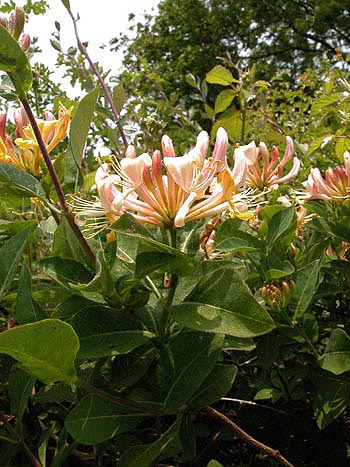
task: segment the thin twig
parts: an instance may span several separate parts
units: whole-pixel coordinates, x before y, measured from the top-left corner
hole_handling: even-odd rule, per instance
[[[271,457],[281,464],[287,467],[294,467],[294,465],[284,458],[278,450],[275,450],[254,438],[246,432],[240,427],[230,419],[220,412],[219,412],[211,407],[205,407],[204,412],[209,416],[217,420],[227,426],[250,444],[255,447],[264,452],[270,457]]]
[[[78,383],[86,392],[98,395],[105,399],[107,399],[117,404],[135,409],[140,410],[145,413],[155,416],[159,416],[159,412],[153,410],[148,407],[144,406],[144,405],[130,399],[118,396],[114,394],[111,394],[93,386],[86,382],[78,378]]]
[[[36,138],[37,142],[51,178],[60,203],[61,208],[67,219],[74,233],[81,245],[94,265],[96,261],[95,256],[78,226],[75,222],[74,218],[68,208],[63,190],[45,144],[33,113],[27,98],[20,98],[29,120]]]
[[[0,414],[0,421],[3,423],[4,427],[11,437],[19,444],[30,461],[33,467],[42,467],[42,465],[28,446],[25,442],[7,420],[5,415],[1,413]]]
[[[223,397],[219,400],[237,403],[241,405],[249,405],[260,408],[265,409],[284,415],[290,415],[286,412],[264,404],[260,404],[252,401],[248,401],[234,398]]]
[[[77,24],[77,20],[74,16],[70,9],[67,10],[72,20],[75,34],[79,50],[84,55],[88,62],[93,72],[96,76],[98,80],[101,85],[107,100],[110,106],[114,119],[117,126],[125,148],[126,150],[128,146],[128,142],[123,128],[120,122],[120,117],[112,98],[111,94],[102,76],[94,62],[91,59],[87,50],[87,49],[81,41],[78,33]]]

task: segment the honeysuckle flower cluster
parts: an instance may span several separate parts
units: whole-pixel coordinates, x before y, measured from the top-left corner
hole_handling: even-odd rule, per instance
[[[338,203],[350,198],[350,154],[347,150],[344,154],[344,166],[339,166],[335,168],[328,168],[325,172],[325,176],[324,178],[318,168],[311,168],[307,181],[303,182],[304,190],[304,200],[319,200],[330,201]]]
[[[14,118],[16,126],[16,137],[14,143],[9,135],[6,134],[6,128],[7,112],[0,112],[0,162],[5,162],[13,165],[36,176],[40,175],[40,167],[41,153],[32,128],[23,109],[14,111]],[[45,120],[40,119],[36,119],[41,135],[49,153],[65,138],[70,120],[71,109],[67,109],[61,105],[58,112],[58,119],[49,111],[45,112]]]
[[[246,186],[261,190],[276,189],[281,184],[296,177],[300,169],[301,163],[298,157],[295,156],[293,140],[287,135],[285,153],[280,161],[278,148],[275,146],[272,147],[272,154],[270,155],[265,143],[261,142],[257,147],[253,141],[247,145],[236,148],[234,155],[235,160],[244,158],[247,164],[246,181]],[[293,163],[291,168],[288,173],[283,174],[286,164],[293,158]]]
[[[176,156],[173,144],[170,138],[166,135],[161,139],[162,151],[157,150],[151,155],[144,153],[137,156],[134,146],[129,146],[122,160],[112,159],[110,164],[105,163],[97,170],[95,179],[98,198],[92,201],[82,200],[76,196],[71,197],[71,205],[75,211],[78,222],[83,226],[84,233],[91,236],[118,218],[123,212],[130,211],[138,221],[145,222],[166,228],[179,228],[194,220],[219,215],[225,212],[243,219],[251,219],[250,207],[257,207],[259,195],[249,185],[250,166],[255,162],[260,153],[265,153],[265,147],[262,142],[252,155],[252,146],[244,147],[236,149],[233,168],[229,167],[227,160],[228,137],[224,128],[218,128],[216,139],[212,154],[208,158],[209,136],[204,130],[199,134],[195,146],[183,156]],[[294,154],[293,144],[289,137],[285,155],[277,168],[273,164],[277,164],[278,150],[274,149],[268,180],[273,180],[275,186],[279,181],[288,179],[292,174],[281,177],[281,169]],[[299,169],[300,165],[299,159],[294,165]]]

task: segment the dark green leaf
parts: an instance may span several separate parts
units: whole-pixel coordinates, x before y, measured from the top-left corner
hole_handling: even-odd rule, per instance
[[[36,178],[29,174],[10,164],[0,162],[0,182],[4,184],[5,186],[10,188],[13,193],[21,197],[37,197],[43,201],[47,203],[46,195],[40,183]]]
[[[0,302],[11,286],[11,283],[16,271],[17,266],[22,258],[27,239],[29,234],[32,230],[31,228],[27,228],[10,238],[0,249],[1,266],[0,269]]]
[[[141,238],[136,259],[135,272],[135,276],[139,278],[143,277],[154,271],[167,272],[174,272],[181,276],[189,275],[193,272],[195,267],[193,262],[189,256],[176,249],[151,239],[147,239]]]
[[[293,228],[293,234],[295,229],[296,224],[296,220],[295,211],[293,206],[286,208],[281,210],[274,215],[268,225],[268,229],[267,240],[268,244],[272,246],[274,242],[278,241],[287,234],[288,234],[292,226]]]
[[[18,43],[2,24],[0,26],[0,69],[6,72],[9,76],[15,87],[19,97],[21,98],[25,98],[26,94],[30,89],[32,84],[32,72],[26,55],[21,48]]]
[[[299,271],[296,276],[295,287],[292,293],[289,306],[293,314],[293,319],[298,320],[306,311],[312,300],[317,289],[319,272],[320,270],[320,262],[321,261],[317,260],[312,262],[307,266]]]
[[[70,325],[61,321],[54,319],[49,319],[34,323],[22,325],[0,333],[0,353],[4,353],[21,362],[20,367],[43,382],[47,384],[57,381],[72,383],[75,381],[76,377],[74,362],[79,346],[79,339]]]
[[[214,271],[204,276],[197,284],[189,295],[185,298],[183,303],[172,307],[172,315],[175,321],[187,327],[207,332],[222,333],[238,337],[248,338],[269,332],[274,328],[273,320],[254,298],[249,290],[233,267],[227,266]]]
[[[336,329],[332,331],[324,353],[320,358],[319,363],[320,367],[337,375],[341,374],[350,369],[350,339],[344,330],[340,329]]]
[[[85,268],[81,264],[71,260],[58,258],[59,257],[52,257],[46,258],[40,261],[39,266],[42,271],[57,282],[65,287],[70,288],[72,285],[84,283],[88,283],[92,278],[91,273]]]
[[[32,390],[35,383],[36,379],[35,377],[30,375],[26,372],[21,369],[16,365],[13,365],[10,371],[9,380],[9,388],[11,404],[11,414],[17,417],[18,420],[21,420],[27,405],[28,400],[32,393]]]
[[[66,428],[76,441],[83,444],[98,444],[111,438],[117,434],[129,431],[150,416],[141,412],[137,412],[129,408],[118,405],[95,395],[90,394],[80,400],[66,418],[65,423]]]
[[[190,403],[191,408],[197,409],[214,403],[229,392],[231,388],[237,373],[237,369],[235,366],[223,365],[216,365],[212,371],[203,382]]]
[[[162,352],[160,357],[163,382],[166,388],[166,395],[164,401],[165,410],[169,413],[175,412],[190,400],[202,382],[212,370],[219,356],[223,343],[223,335],[216,335],[192,332],[183,332],[172,337],[167,344]]]
[[[78,355],[79,359],[94,358],[98,358],[113,354],[127,354],[137,347],[149,342],[154,335],[148,331],[141,329],[137,321],[127,313],[113,310],[105,307],[92,307],[76,313],[69,321],[77,333],[80,339],[80,349]]]
[[[32,284],[32,280],[31,273],[26,262],[23,262],[22,268],[18,283],[17,298],[16,302],[15,315],[16,321],[20,324],[24,324],[42,320],[48,317],[47,313],[33,300],[31,292]]]
[[[178,440],[182,417],[179,417],[173,425],[155,442],[147,445],[138,446],[134,446],[123,453],[118,464],[118,467],[148,467],[154,464],[157,458],[161,459],[167,457],[171,454],[175,454],[179,451],[176,448],[180,449],[180,445]]]

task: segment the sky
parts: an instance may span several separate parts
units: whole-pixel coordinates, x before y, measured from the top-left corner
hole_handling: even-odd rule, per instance
[[[111,38],[118,36],[120,32],[127,32],[129,14],[134,12],[137,20],[142,20],[143,12],[156,13],[159,0],[70,0],[71,10],[75,15],[79,12],[80,19],[78,23],[79,38],[84,42],[89,42],[88,51],[93,61],[99,61],[107,69],[112,69],[114,75],[120,70],[122,57],[120,53],[112,53],[108,51],[108,47],[101,49],[101,44],[107,44]],[[72,22],[61,0],[48,0],[50,10],[44,15],[31,15],[25,29],[30,35],[38,37],[38,44],[43,51],[43,56],[39,58],[41,62],[54,69],[56,52],[50,44],[51,35],[55,30],[55,20],[61,24],[61,43],[64,49],[76,44]],[[62,71],[57,70],[53,78],[61,79]],[[21,1],[17,1],[17,5],[21,5]]]

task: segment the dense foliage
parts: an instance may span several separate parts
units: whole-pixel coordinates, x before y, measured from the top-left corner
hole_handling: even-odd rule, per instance
[[[347,58],[337,53],[309,66],[307,53],[292,63],[304,69],[295,82],[285,79],[285,70],[271,72],[284,61],[270,62],[271,74],[261,79],[262,68],[238,66],[233,59],[203,64],[192,43],[177,45],[177,51],[193,61],[188,69],[167,69],[174,77],[163,76],[170,93],[144,95],[144,76],[157,81],[165,56],[154,57],[137,79],[135,70],[125,78],[125,86],[96,65],[77,36],[77,46],[63,51],[60,42],[59,23],[52,43],[73,82],[80,83],[85,96],[79,101],[70,100],[51,80],[44,65],[30,64],[33,50],[25,33],[23,11],[10,2],[1,8],[10,15],[0,24],[1,97],[11,104],[13,118],[0,111],[0,464],[4,466],[100,466],[137,467],[158,466],[239,467],[250,466],[347,466],[349,461],[350,328],[349,255],[350,233],[349,74]],[[331,51],[344,43],[331,34],[335,26],[346,37],[345,7],[339,2],[281,2],[281,13],[286,5],[314,13],[302,16],[296,26],[329,43]],[[149,33],[162,26],[170,43],[179,33],[170,24],[185,25],[178,9],[190,4],[204,18],[201,29],[188,24],[187,34],[210,34],[209,16],[226,27],[231,19],[221,2],[177,2],[165,24],[168,1],[163,1],[156,22],[143,26]],[[281,18],[254,16],[266,2],[231,3],[230,15],[251,12],[236,34],[248,33],[250,23],[276,34],[275,47],[283,47]],[[185,79],[192,98],[171,96],[171,85]],[[45,2],[27,2],[27,11],[39,14],[45,11]],[[262,43],[245,42],[252,53],[267,53]],[[338,14],[338,27],[330,20],[321,31],[326,15]],[[101,143],[110,150],[112,156],[97,157]],[[76,22],[68,0],[63,0],[68,15]],[[126,95],[134,78],[134,95]],[[218,53],[214,47],[209,42],[208,51]]]

